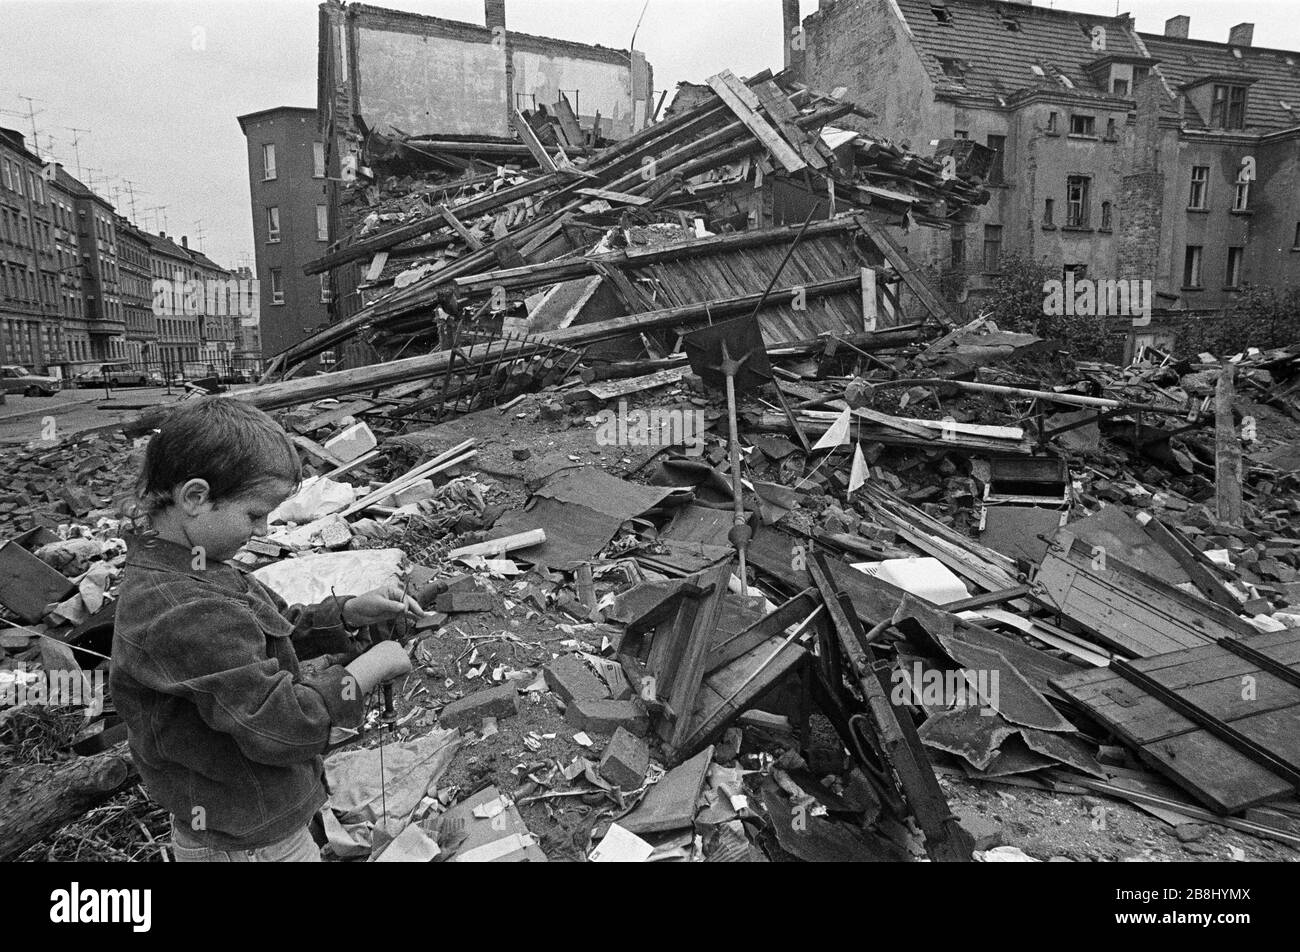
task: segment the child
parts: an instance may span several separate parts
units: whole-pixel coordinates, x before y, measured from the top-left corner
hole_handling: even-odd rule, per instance
[[[153,528],[133,544],[127,558],[116,615],[110,684],[115,705],[127,724],[132,756],[152,797],[171,811],[176,861],[320,861],[307,825],[325,802],[322,756],[333,726],[354,727],[362,722],[364,697],[377,686],[412,670],[405,652],[396,642],[383,641],[345,665],[332,662],[353,656],[346,631],[402,615],[423,615],[417,602],[397,588],[293,607],[229,560],[253,536],[267,533],[267,515],[294,492],[302,477],[297,455],[285,432],[263,412],[229,397],[206,397],[173,409],[147,447],[138,493]],[[300,655],[330,655],[312,665],[300,665]]]

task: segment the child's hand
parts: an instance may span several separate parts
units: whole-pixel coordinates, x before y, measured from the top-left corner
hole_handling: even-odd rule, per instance
[[[363,694],[369,693],[377,686],[410,673],[414,669],[405,650],[395,641],[384,641],[377,644],[348,665],[346,669],[356,680]]]
[[[342,620],[345,626],[355,628],[388,620],[403,615],[412,618],[424,617],[425,613],[415,598],[405,592],[404,587],[396,582],[386,586],[348,599],[343,607]]]

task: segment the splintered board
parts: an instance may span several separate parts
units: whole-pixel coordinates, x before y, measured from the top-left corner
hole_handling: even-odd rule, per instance
[[[1240,639],[1251,658],[1220,644],[1204,645],[1131,662],[1131,673],[1109,667],[1056,679],[1052,684],[1138,752],[1141,757],[1215,811],[1226,815],[1296,792],[1295,775],[1300,769],[1300,630],[1286,630]]]
[[[1040,564],[1034,580],[1034,594],[1038,600],[1090,632],[1101,643],[1128,656],[1145,658],[1211,643],[1222,637],[1248,637],[1256,630],[1223,607],[1183,591],[1074,539],[1071,533],[1059,532]]]

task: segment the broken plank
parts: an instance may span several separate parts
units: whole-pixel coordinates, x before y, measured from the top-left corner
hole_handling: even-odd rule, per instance
[[[472,250],[477,251],[484,249],[484,243],[480,238],[472,233],[446,205],[439,207],[439,212],[446,222]]]
[[[518,109],[511,109],[511,122],[521,140],[528,149],[544,173],[553,173],[557,171],[557,167],[554,161],[540,142],[530,124]]]
[[[818,151],[814,143],[809,141],[807,135],[793,123],[798,116],[798,112],[774,81],[769,80],[752,88],[757,100],[778,130],[791,145],[796,148],[808,164],[819,171],[827,169],[827,162]]]
[[[742,84],[729,69],[708,78],[707,83],[775,159],[789,172],[797,172],[807,167],[808,163],[783,139],[769,123],[758,114],[759,101],[752,91]]]
[[[650,204],[652,199],[642,196],[591,187],[576,189],[578,194],[601,199],[615,203],[639,206]]]

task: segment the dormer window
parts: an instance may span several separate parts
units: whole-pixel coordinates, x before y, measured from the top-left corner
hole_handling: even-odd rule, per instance
[[[1130,85],[1128,80],[1120,78],[1113,79],[1112,94],[1119,96],[1127,96],[1130,91]]]
[[[1013,32],[1020,32],[1020,24],[1014,17],[1003,11],[1000,16],[1003,27],[1008,31]]]
[[[1245,122],[1246,87],[1216,84],[1213,89],[1210,119],[1211,127],[1225,129],[1244,129]]]
[[[931,11],[935,18],[939,23],[951,25],[953,20],[952,13],[946,7],[943,0],[931,0]]]

